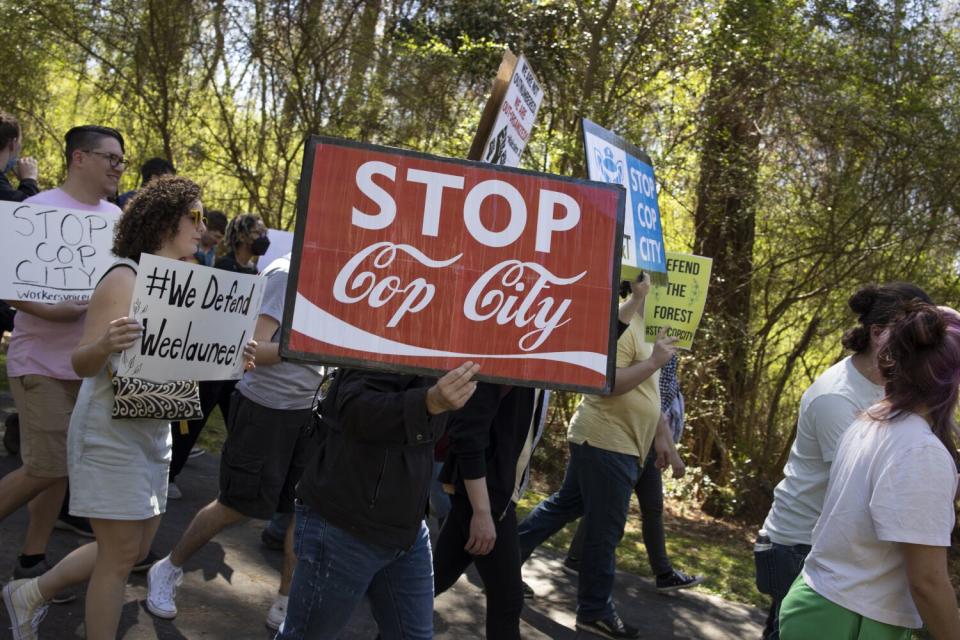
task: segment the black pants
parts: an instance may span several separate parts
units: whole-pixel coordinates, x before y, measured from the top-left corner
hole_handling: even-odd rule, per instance
[[[486,622],[486,636],[488,640],[520,640],[519,625],[523,602],[520,559],[515,508],[511,506],[503,518],[495,522],[497,539],[490,553],[484,556],[471,556],[464,548],[469,538],[470,523],[473,513],[467,497],[457,494],[452,497],[452,508],[440,532],[433,554],[434,567],[435,595],[441,594],[455,583],[471,563],[475,564],[485,587],[487,603]]]
[[[661,471],[655,466],[656,454],[653,448],[645,461],[634,490],[639,503],[642,522],[642,535],[651,569],[655,577],[671,573],[673,569],[667,555],[663,522],[663,488]],[[567,553],[569,558],[576,560],[581,559],[585,535],[585,530],[581,521]]]
[[[168,481],[173,482],[182,470],[188,459],[189,455],[214,408],[219,406],[225,423],[228,421],[228,417],[231,395],[238,381],[234,380],[227,381],[203,381],[199,383],[199,394],[203,417],[197,420],[187,421],[187,433],[181,433],[181,422],[172,423],[172,456]]]

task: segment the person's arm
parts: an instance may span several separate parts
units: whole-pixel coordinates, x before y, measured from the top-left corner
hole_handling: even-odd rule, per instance
[[[267,366],[276,364],[281,362],[279,351],[279,343],[272,341],[275,334],[280,325],[279,321],[268,315],[261,314],[258,317],[254,333],[254,339],[257,343],[256,350],[256,359],[255,361],[257,366]]]
[[[908,581],[912,598],[929,633],[936,640],[960,640],[960,620],[956,596],[948,575],[946,548],[941,547],[913,544],[901,544],[904,555]]]
[[[486,451],[490,442],[490,433],[501,399],[501,385],[489,383],[478,383],[476,391],[463,408],[451,415],[447,427],[451,450],[456,457],[458,468],[464,482],[473,513],[471,520],[469,538],[464,548],[469,553],[476,555],[485,555],[491,551],[495,543],[496,533],[486,480]]]
[[[470,524],[469,537],[464,549],[469,553],[475,555],[486,555],[493,549],[496,541],[496,528],[492,514],[487,485],[485,477],[473,479],[465,479],[464,482],[473,513]]]
[[[428,442],[432,433],[428,423],[429,418],[462,407],[474,392],[477,383],[472,380],[481,365],[467,362],[442,377],[431,387],[406,388],[412,376],[342,369],[335,401],[336,413],[341,424],[350,426],[361,440],[391,444],[418,444]]]
[[[661,330],[658,334],[651,357],[625,367],[616,368],[614,385],[611,395],[616,396],[621,395],[635,388],[653,374],[671,359],[677,348],[673,346],[677,339],[666,335],[665,330]]]
[[[94,376],[100,371],[112,353],[122,351],[133,345],[142,333],[142,326],[134,319],[126,316],[129,309],[136,276],[132,270],[125,268],[115,268],[106,275],[94,291],[86,316],[82,338],[72,354],[72,365],[78,376],[85,377]]]
[[[42,319],[54,322],[72,322],[81,316],[88,308],[88,301],[68,300],[53,304],[48,304],[24,301],[8,300],[7,302],[11,307]]]
[[[630,282],[631,294],[627,299],[620,304],[618,311],[618,319],[621,324],[629,325],[634,315],[642,311],[645,298],[649,292],[650,282],[648,277],[642,273],[638,278]]]

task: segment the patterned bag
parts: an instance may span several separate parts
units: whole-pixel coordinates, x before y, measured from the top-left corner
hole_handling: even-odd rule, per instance
[[[115,397],[112,408],[112,417],[116,419],[158,419],[174,421],[200,419],[202,414],[197,381],[154,382],[138,378],[118,376],[108,369],[110,374]]]

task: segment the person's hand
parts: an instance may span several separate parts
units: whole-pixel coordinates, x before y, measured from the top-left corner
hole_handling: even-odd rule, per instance
[[[477,383],[471,380],[479,369],[481,365],[468,361],[441,377],[436,384],[428,389],[426,397],[427,412],[431,415],[437,415],[444,412],[458,409],[464,406],[476,389]]]
[[[668,363],[676,352],[677,348],[673,345],[679,340],[676,337],[668,336],[666,328],[661,328],[658,332],[651,357],[659,368]]]
[[[246,343],[243,351],[244,365],[244,370],[247,371],[254,369],[256,366],[255,362],[256,358],[256,351],[258,344],[255,340],[251,340]]]
[[[639,276],[630,282],[631,295],[639,300],[645,299],[650,289],[650,279],[646,273],[642,272]]]
[[[475,511],[471,519],[469,534],[469,538],[464,548],[469,553],[473,555],[486,555],[492,551],[497,537],[493,518],[489,512],[479,512]]]
[[[672,471],[673,479],[681,479],[685,474],[686,469],[685,464],[677,451],[675,446],[668,455],[668,461]]]
[[[18,179],[21,180],[28,179],[37,180],[38,176],[38,163],[33,157],[23,157],[18,160],[14,168],[14,172]]]
[[[105,351],[109,353],[124,351],[132,346],[142,335],[142,328],[140,324],[137,320],[127,317],[122,317],[111,321],[107,331],[101,339],[101,343]]]

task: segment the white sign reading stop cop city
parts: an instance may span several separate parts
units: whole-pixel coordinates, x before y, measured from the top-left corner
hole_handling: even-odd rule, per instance
[[[529,139],[543,95],[540,85],[528,61],[521,55],[518,60],[505,95],[482,152],[482,161],[494,164],[516,167]]]
[[[68,300],[87,300],[91,295],[99,280],[116,259],[112,252],[114,226],[119,218],[120,212],[89,211],[66,209],[37,204],[28,204],[13,202],[0,202],[0,219],[5,220],[0,242],[0,299],[52,303]]]

